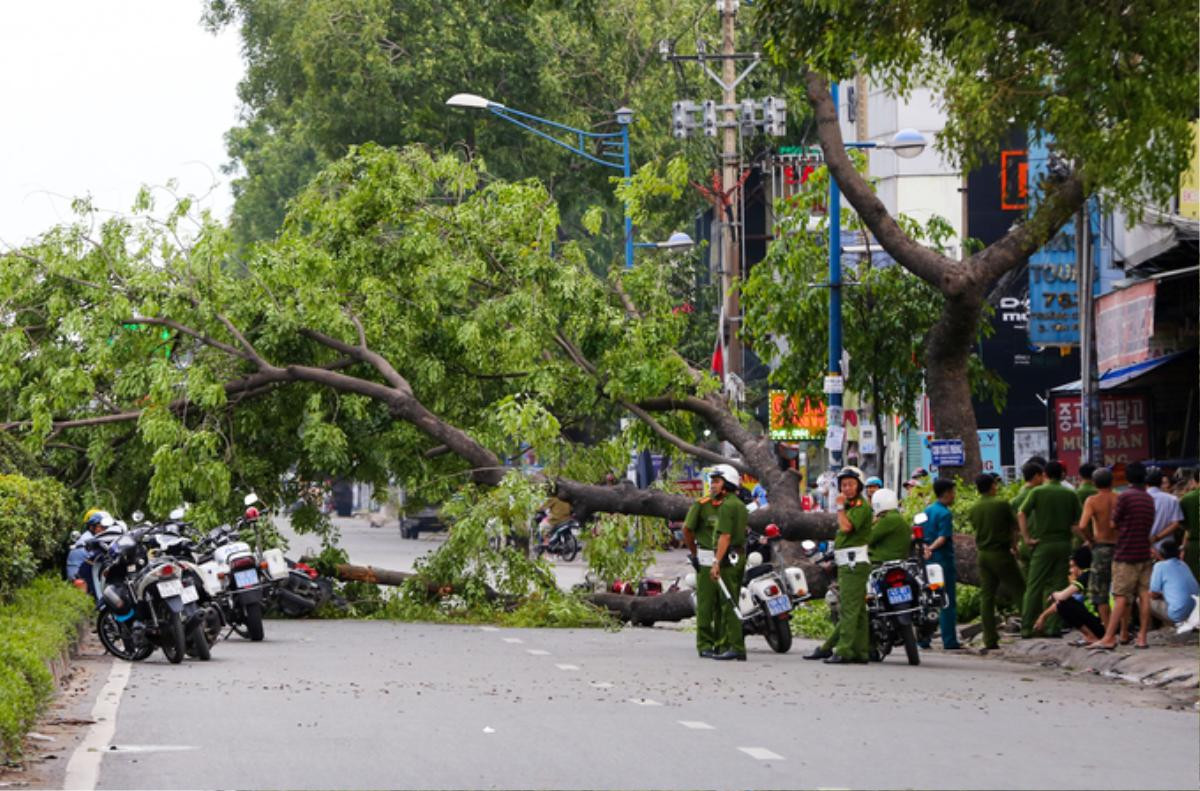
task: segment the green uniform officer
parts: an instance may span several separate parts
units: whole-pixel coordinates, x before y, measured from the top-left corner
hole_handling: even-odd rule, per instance
[[[1179,501],[1184,515],[1185,541],[1183,553],[1183,559],[1192,571],[1194,576],[1200,577],[1200,488],[1193,488],[1182,496]],[[1200,476],[1200,471],[1193,471],[1193,476]]]
[[[1086,503],[1087,499],[1099,491],[1092,481],[1092,476],[1096,469],[1096,465],[1089,463],[1084,463],[1079,466],[1080,483],[1074,490],[1082,508]],[[1078,533],[1072,533],[1072,552],[1082,545],[1083,541]]]
[[[868,557],[867,546],[870,538],[872,517],[871,507],[862,497],[864,485],[861,471],[848,465],[837,476],[839,493],[837,497],[838,531],[834,543],[838,574],[840,621],[833,637],[805,658],[810,659],[822,659],[828,664],[867,663],[869,651],[869,628],[865,599],[867,582],[871,567]]]
[[[696,589],[697,649],[700,656],[724,660],[745,660],[744,636],[734,606],[739,597],[745,562],[745,548],[748,511],[735,494],[741,476],[729,465],[717,465],[711,479],[712,494],[693,505],[685,519],[684,540],[696,560]],[[723,581],[729,597],[720,588],[719,580]]]
[[[1034,461],[1028,461],[1022,468],[1022,473],[1024,480],[1024,486],[1012,500],[1011,505],[1014,513],[1019,513],[1025,501],[1033,490],[1045,482],[1044,465]],[[1023,538],[1018,537],[1018,563],[1023,576],[1027,579],[1032,549]],[[1036,534],[1036,515],[1031,514],[1028,518],[1030,531]]]
[[[881,488],[874,493],[871,499],[871,504],[875,517],[868,541],[870,559],[873,567],[886,562],[900,560],[910,557],[912,545],[912,530],[908,522],[898,511],[898,498],[893,490]]]
[[[980,580],[980,604],[984,649],[991,650],[999,649],[999,636],[996,619],[996,600],[999,589],[1005,588],[1020,606],[1025,593],[1025,583],[1016,560],[1017,548],[1018,522],[1011,503],[997,496],[999,480],[994,474],[984,473],[976,478],[976,487],[982,498],[970,509],[969,520],[975,532],[977,551],[977,561]]]
[[[1073,527],[1079,522],[1082,510],[1075,493],[1062,485],[1063,464],[1052,460],[1045,467],[1047,482],[1033,490],[1024,500],[1019,513],[1019,525],[1025,541],[1032,549],[1022,615],[1022,637],[1033,637],[1035,622],[1043,610],[1050,594],[1067,586]],[[1060,626],[1057,616],[1050,616],[1046,633],[1053,635],[1059,634]],[[1028,516],[1037,513],[1037,533],[1031,533],[1028,523]]]

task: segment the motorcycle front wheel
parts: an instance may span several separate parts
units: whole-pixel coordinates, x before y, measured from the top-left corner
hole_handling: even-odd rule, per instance
[[[579,544],[577,539],[573,533],[569,532],[562,538],[561,556],[564,561],[569,562],[575,559],[579,550]]]
[[[163,653],[171,664],[178,664],[183,661],[186,651],[186,642],[183,624],[179,614],[173,611],[168,611],[160,626]]]
[[[899,627],[909,665],[915,666],[920,664],[920,656],[913,625],[910,623],[901,623]]]
[[[791,648],[793,637],[789,621],[781,618],[772,618],[768,623],[765,636],[770,648],[777,653],[787,653]]]
[[[99,614],[96,627],[98,636],[106,651],[117,658],[129,661],[141,661],[148,657],[153,651],[153,646],[138,646],[135,641],[131,630],[121,624],[110,611],[105,610]]]

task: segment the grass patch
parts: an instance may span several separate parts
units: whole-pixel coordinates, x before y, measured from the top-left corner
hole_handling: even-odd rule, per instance
[[[823,599],[806,601],[793,611],[790,621],[792,631],[795,636],[809,639],[824,640],[833,634],[834,626],[830,619],[828,606]]]
[[[46,663],[57,657],[76,635],[78,626],[92,611],[93,603],[86,594],[59,580],[42,577],[15,591],[9,602],[0,606],[0,757],[9,762],[20,758],[23,737],[34,723],[42,708],[54,695],[54,681]]]

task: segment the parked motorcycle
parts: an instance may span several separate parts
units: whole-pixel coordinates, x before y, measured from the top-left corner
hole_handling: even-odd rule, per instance
[[[937,629],[940,611],[949,602],[944,587],[944,572],[939,564],[926,562],[923,551],[923,526],[927,519],[925,513],[918,513],[914,520],[910,558],[888,561],[873,569],[868,579],[867,604],[872,650],[882,661],[895,646],[903,646],[910,665],[918,665],[920,661],[918,643],[928,641]]]
[[[199,594],[192,581],[184,578],[182,565],[144,541],[151,528],[139,528],[115,538],[99,555],[99,543],[93,546],[97,551],[94,560],[99,569],[100,592],[97,621],[98,636],[107,651],[120,658],[132,661],[144,660],[158,647],[172,664],[181,663],[189,647],[202,661],[210,658],[209,644],[205,635],[203,616],[197,605]]]
[[[579,522],[571,517],[554,527],[546,542],[537,544],[536,553],[539,557],[545,553],[559,556],[563,561],[571,562],[577,555],[580,548],[579,540],[576,534],[580,527]],[[534,519],[539,523],[544,516],[542,512]]]

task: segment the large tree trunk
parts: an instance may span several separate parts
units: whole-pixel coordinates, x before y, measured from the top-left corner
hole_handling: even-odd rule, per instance
[[[958,475],[970,483],[980,471],[981,463],[976,420],[972,405],[968,363],[977,336],[983,296],[972,289],[970,293],[947,298],[941,317],[931,329],[926,340],[926,388],[932,409],[935,435],[939,439],[959,439],[963,442],[965,463],[962,467],[945,466],[939,467],[939,476],[952,478]]]
[[[650,626],[659,621],[676,622],[695,616],[695,612],[690,591],[681,590],[650,597],[608,593],[593,594],[587,598],[593,604],[607,609],[622,621],[644,626]]]

